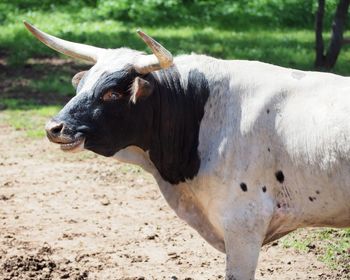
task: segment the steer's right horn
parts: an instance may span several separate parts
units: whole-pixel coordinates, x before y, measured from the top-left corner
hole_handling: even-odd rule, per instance
[[[99,57],[104,51],[104,49],[99,48],[88,45],[81,44],[67,41],[53,36],[46,33],[40,30],[34,26],[25,21],[23,22],[26,27],[36,38],[49,47],[61,53],[71,57],[81,59],[87,61],[96,63]]]
[[[136,71],[142,74],[146,74],[158,70],[167,68],[173,65],[173,59],[172,54],[159,43],[149,36],[140,30],[137,31],[137,32],[144,42],[149,46],[153,53],[152,55],[142,55],[135,65]]]

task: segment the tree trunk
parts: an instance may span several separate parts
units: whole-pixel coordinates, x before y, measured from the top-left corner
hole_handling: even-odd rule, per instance
[[[315,65],[316,69],[329,70],[334,67],[341,49],[343,42],[343,34],[347,16],[350,0],[340,0],[337,7],[334,17],[332,25],[332,29],[331,40],[326,55],[324,52],[324,46],[322,33],[323,29],[323,22],[324,14],[325,0],[318,0],[318,8],[316,16],[316,24],[315,28],[316,40],[316,56]]]
[[[323,23],[325,4],[325,0],[318,0],[318,7],[316,15],[315,30],[316,40],[316,44],[315,49],[316,47],[316,53],[315,68],[319,69],[323,67],[325,59],[324,51],[323,34],[322,35],[323,29]]]

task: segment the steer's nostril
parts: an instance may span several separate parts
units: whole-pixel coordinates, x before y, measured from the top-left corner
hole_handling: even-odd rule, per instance
[[[62,132],[64,128],[64,124],[62,123],[58,123],[54,121],[50,121],[46,126],[46,130],[48,135],[51,139],[58,137],[59,137]]]
[[[51,128],[51,133],[55,135],[57,135],[61,133],[63,126],[62,122],[61,124],[59,124],[56,126]]]

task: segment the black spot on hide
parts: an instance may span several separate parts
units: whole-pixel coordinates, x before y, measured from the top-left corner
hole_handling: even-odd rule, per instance
[[[281,208],[281,207],[280,203],[277,203],[277,208]]]
[[[266,186],[263,186],[262,189],[263,192],[265,193],[267,190]]]
[[[270,110],[268,108],[266,112],[267,112],[268,115],[270,112]]]
[[[267,148],[268,152],[272,151],[270,149],[270,148]]]
[[[283,172],[279,170],[279,172],[278,170],[275,174],[275,176],[278,182],[282,184],[284,181],[284,176]]]
[[[320,195],[318,194],[320,194],[320,191],[318,190],[316,190],[316,194]]]
[[[243,181],[240,185],[240,186],[242,190],[242,191],[246,192],[248,189],[247,190],[247,186]]]
[[[316,200],[316,197],[309,197],[309,200],[312,202]]]

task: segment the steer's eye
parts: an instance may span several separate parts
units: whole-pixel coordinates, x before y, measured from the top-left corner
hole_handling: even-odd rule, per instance
[[[111,101],[118,100],[118,99],[122,98],[122,94],[114,90],[109,90],[100,98],[104,101]]]

